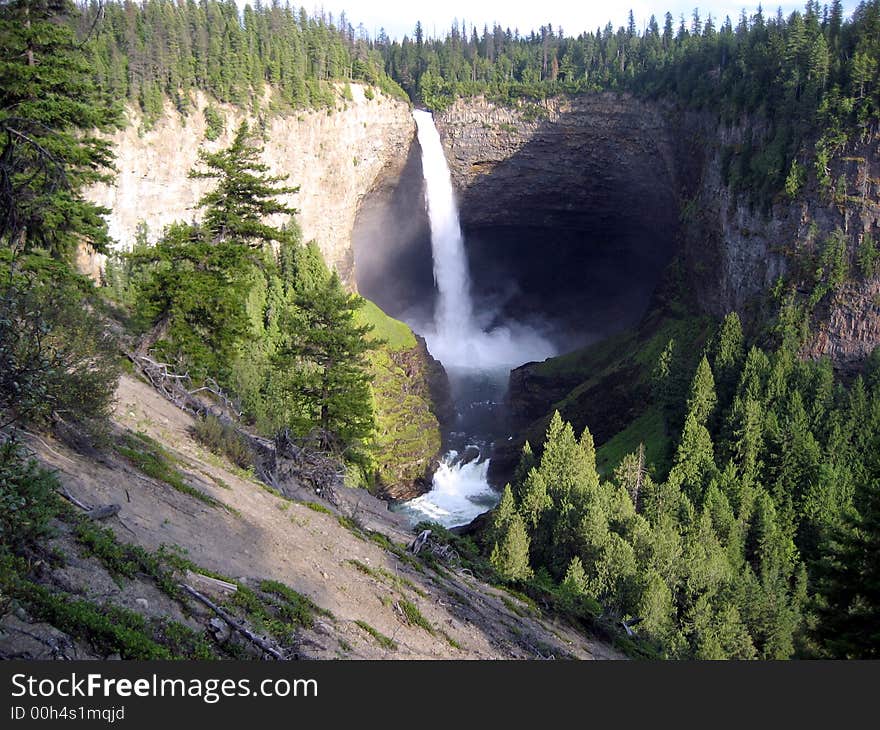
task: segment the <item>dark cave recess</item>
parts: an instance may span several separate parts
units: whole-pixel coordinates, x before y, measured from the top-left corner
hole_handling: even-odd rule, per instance
[[[489,225],[476,224],[475,209],[485,205],[485,191],[493,186],[489,179],[460,194],[475,313],[486,328],[515,322],[536,328],[552,340],[561,353],[598,340],[637,322],[645,311],[673,252],[678,218],[675,201],[670,198],[668,181],[658,180],[654,189],[642,174],[627,191],[624,179],[612,188],[591,189],[581,171],[575,175],[570,165],[555,168],[570,177],[546,179],[540,191],[528,184],[519,191],[507,185],[497,201],[510,211],[505,225],[496,208]],[[355,268],[359,291],[392,316],[405,320],[417,330],[431,320],[436,297],[419,146],[414,140],[400,175],[383,183],[363,200],[354,228]],[[516,158],[506,161],[505,168],[516,164]]]

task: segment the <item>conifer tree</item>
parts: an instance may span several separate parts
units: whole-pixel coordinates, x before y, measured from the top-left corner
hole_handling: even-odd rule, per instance
[[[486,534],[486,544],[490,546],[501,541],[506,533],[512,520],[517,508],[510,484],[506,484],[499,502],[493,510],[489,527]]]
[[[112,156],[110,142],[94,133],[98,130],[108,131],[119,122],[118,111],[104,101],[95,86],[88,58],[69,23],[75,7],[67,0],[9,0],[0,5],[0,197],[0,244],[23,250],[42,249],[70,263],[81,242],[100,252],[106,251],[109,240],[102,214],[109,211],[85,200],[82,190],[90,184],[111,179]]]
[[[717,392],[722,403],[727,404],[736,386],[745,357],[743,332],[740,318],[736,312],[730,312],[725,318],[718,333],[713,347],[714,355],[712,366]]]
[[[540,471],[533,467],[526,478],[522,490],[522,496],[520,502],[520,511],[528,528],[534,532],[541,523],[545,513],[554,506],[548,494],[546,483]]]
[[[703,356],[698,366],[692,382],[687,402],[687,414],[699,424],[706,425],[717,401],[713,374],[707,358]]]
[[[294,305],[283,325],[290,333],[284,346],[280,348],[275,364],[278,372],[289,372],[289,398],[291,402],[295,428],[302,432],[318,427],[323,440],[338,438],[345,447],[354,445],[371,434],[375,426],[367,353],[378,347],[378,341],[366,338],[372,327],[358,324],[355,313],[363,306],[364,298],[349,293],[343,287],[337,274],[333,272],[326,281],[298,292],[294,298]]]
[[[282,202],[280,196],[295,194],[300,188],[280,185],[289,176],[269,176],[268,166],[258,160],[263,148],[254,143],[254,135],[247,122],[243,121],[239,126],[232,142],[228,147],[212,153],[203,148],[199,152],[199,162],[203,167],[190,170],[189,177],[199,179],[217,179],[217,185],[204,195],[198,205],[205,209],[203,225],[214,240],[235,240],[258,248],[271,241],[281,242],[289,239],[285,229],[270,225],[265,220],[271,216],[281,214],[292,216],[298,211]]]
[[[819,569],[821,604],[817,633],[829,655],[836,658],[877,659],[880,655],[880,532],[880,481],[876,479],[860,490],[858,510],[849,511],[843,526],[833,531],[826,545],[826,555]]]
[[[499,541],[493,547],[490,557],[490,562],[502,579],[510,582],[526,580],[532,577],[533,573],[529,560],[529,549],[530,541],[523,522],[518,513],[514,513]]]
[[[530,444],[527,439],[523,446],[522,452],[511,482],[515,495],[519,501],[521,501],[526,479],[532,469],[536,464],[536,460]]]
[[[580,557],[574,556],[569,564],[562,582],[560,586],[565,594],[573,597],[583,595],[587,592],[587,578]]]

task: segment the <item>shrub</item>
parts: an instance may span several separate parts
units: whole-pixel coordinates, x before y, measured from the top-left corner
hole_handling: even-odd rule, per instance
[[[198,420],[193,427],[193,435],[198,441],[215,454],[226,457],[235,465],[243,469],[247,469],[253,465],[253,456],[249,444],[232,423],[225,422],[213,415],[209,415]]]
[[[58,483],[53,473],[38,466],[21,445],[12,440],[0,444],[0,544],[13,550],[23,543],[44,533],[49,520],[57,513],[57,500],[55,493]]]
[[[11,265],[12,273],[0,282],[0,409],[7,410],[8,417],[34,421],[47,420],[54,414],[78,421],[102,419],[108,416],[119,373],[116,343],[89,306],[90,284],[75,275],[65,273],[59,264],[39,255],[32,255]],[[6,257],[0,251],[0,263]]]

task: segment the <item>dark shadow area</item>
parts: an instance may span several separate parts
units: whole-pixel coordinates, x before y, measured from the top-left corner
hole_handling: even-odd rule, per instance
[[[476,315],[484,329],[513,322],[533,327],[565,352],[596,341],[637,323],[646,311],[663,271],[673,255],[678,225],[679,206],[669,129],[655,118],[646,118],[639,108],[602,106],[588,98],[554,122],[544,121],[525,144],[460,193],[460,213],[465,236]],[[429,225],[425,208],[419,144],[414,140],[400,178],[387,181],[364,200],[353,231],[358,289],[392,315],[412,323],[431,321],[436,296],[432,267]],[[500,155],[497,135],[477,125],[460,130],[452,153],[455,179],[471,168],[484,167],[484,156]]]
[[[661,272],[670,259],[672,241],[640,227],[638,221],[626,220],[617,223],[613,230],[585,231],[503,226],[469,229],[466,233],[476,312],[492,313],[493,324],[515,321],[531,326],[549,338],[562,353],[594,342],[637,323],[647,309]],[[645,240],[652,240],[655,245],[644,245]]]
[[[503,133],[486,125],[454,130],[454,158],[458,176],[471,177],[473,170],[486,170],[486,160],[502,159],[461,192],[460,213],[466,240],[476,307],[494,314],[498,322],[514,320],[536,326],[564,351],[594,342],[637,323],[646,311],[675,248],[679,213],[674,144],[666,119],[639,104],[621,99],[611,102],[597,95],[573,99],[571,109],[555,120],[541,122],[526,143],[505,159],[503,151],[510,143]]]
[[[429,221],[425,207],[423,178],[419,145],[414,140],[399,177],[386,179],[363,200],[356,218],[353,234],[356,279],[359,292],[379,305],[386,313],[410,323],[430,321],[433,317],[436,290],[434,282]]]

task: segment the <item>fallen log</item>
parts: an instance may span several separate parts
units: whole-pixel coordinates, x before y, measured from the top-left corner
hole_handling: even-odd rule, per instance
[[[178,586],[185,592],[212,610],[232,628],[267,654],[278,660],[284,660],[285,658],[282,652],[249,629],[244,623],[239,621],[222,608],[187,584],[182,583]]]
[[[231,596],[237,592],[238,588],[235,584],[188,570],[186,573],[186,579],[191,585],[196,586],[204,592],[218,598]]]
[[[59,491],[60,495],[72,504],[82,510],[86,516],[93,520],[99,521],[107,519],[116,515],[121,511],[121,505],[113,503],[101,506],[93,507],[81,501],[74,497],[65,489]]]
[[[414,539],[410,546],[410,549],[413,554],[417,554],[428,541],[431,534],[431,530],[424,530]]]

